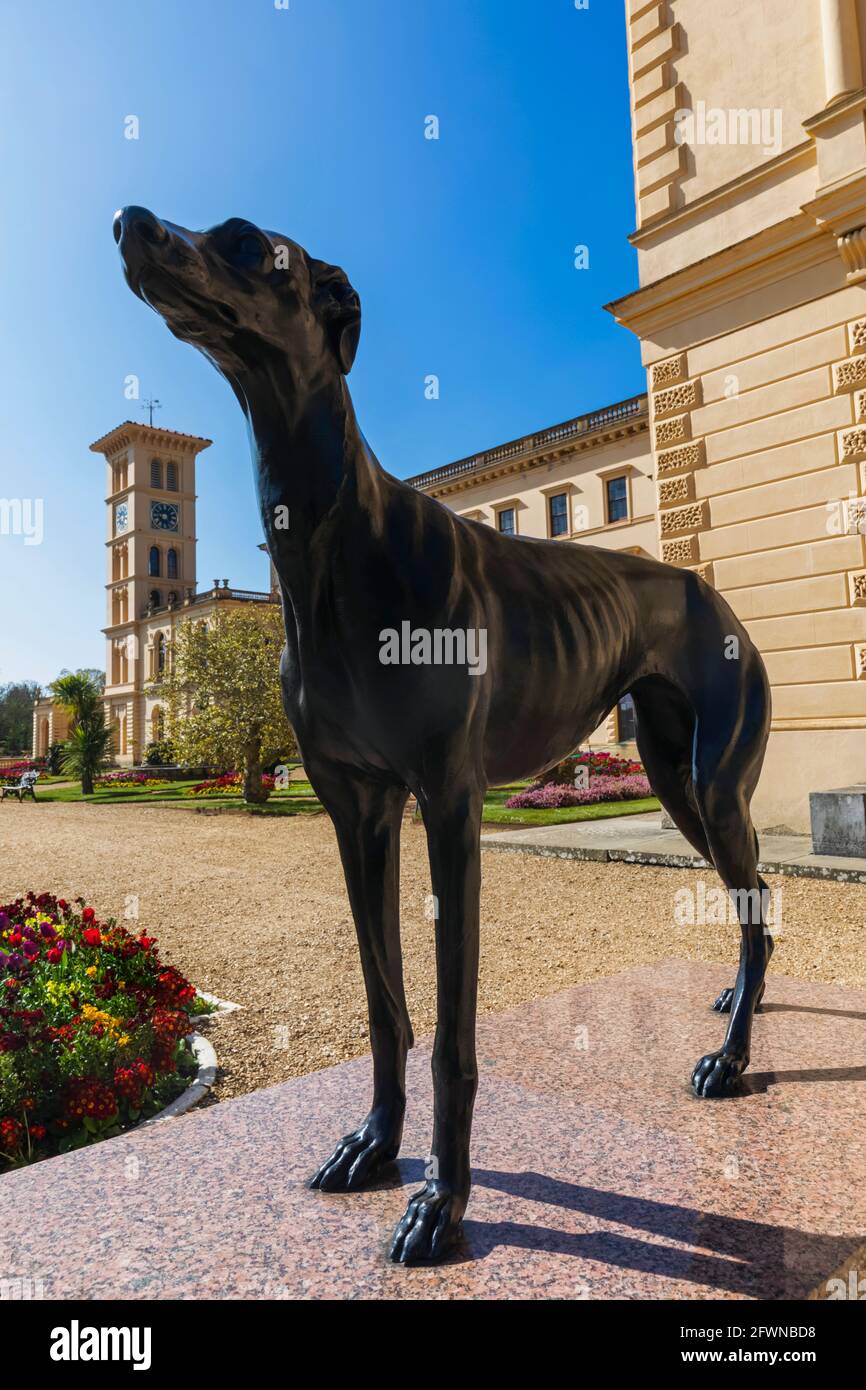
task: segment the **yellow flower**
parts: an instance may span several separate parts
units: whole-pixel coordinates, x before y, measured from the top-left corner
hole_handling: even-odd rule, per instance
[[[97,967],[92,965],[93,966],[88,967],[85,972],[87,976],[92,977],[97,974]]]
[[[130,1035],[124,1034],[119,1037],[117,1041],[119,1046],[125,1046],[129,1044],[130,1040]]]

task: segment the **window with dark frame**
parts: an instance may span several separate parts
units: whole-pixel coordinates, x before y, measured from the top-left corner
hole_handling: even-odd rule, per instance
[[[606,480],[607,519],[608,523],[612,523],[628,519],[628,499],[627,480],[624,475]]]
[[[548,500],[549,522],[549,533],[552,538],[569,532],[568,516],[568,497],[566,493],[551,495]]]
[[[617,711],[617,737],[619,742],[634,742],[636,735],[636,721],[633,697],[628,693],[618,702]]]
[[[500,533],[508,535],[512,535],[516,534],[515,516],[515,508],[503,508],[497,514],[497,527]]]
[[[152,459],[150,466],[150,486],[153,488],[162,488],[162,464],[160,460],[156,459]]]
[[[148,573],[150,577],[160,577],[160,552],[158,546],[152,546],[149,551]]]

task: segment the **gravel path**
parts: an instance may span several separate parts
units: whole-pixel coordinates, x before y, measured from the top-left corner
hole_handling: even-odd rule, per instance
[[[153,807],[7,803],[0,808],[0,902],[30,889],[86,898],[101,915],[123,917],[129,900],[138,899],[139,925],[159,938],[161,950],[200,987],[243,1006],[243,1011],[219,1020],[215,1040],[222,1070],[215,1094],[231,1097],[361,1054],[368,1049],[365,1002],[357,951],[332,827],[326,816],[264,819]],[[669,956],[731,962],[733,979],[739,936],[737,926],[682,926],[674,920],[676,890],[719,882],[710,872],[553,860],[515,854],[487,853],[483,855],[481,1012],[495,1011],[642,963]],[[784,974],[857,987],[866,983],[866,886],[779,877],[769,885],[782,890],[783,928],[771,968]],[[407,993],[416,1036],[430,1032],[436,1023],[432,924],[424,916],[425,896],[430,893],[423,828],[406,822],[402,849],[402,914]]]

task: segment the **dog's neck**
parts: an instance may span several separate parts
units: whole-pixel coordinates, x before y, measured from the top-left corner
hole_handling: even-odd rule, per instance
[[[230,379],[247,419],[262,519],[270,554],[282,584],[291,592],[293,602],[301,602],[312,583],[317,533],[339,504],[354,528],[368,528],[371,535],[380,530],[386,476],[366,442],[357,421],[345,378],[335,373],[300,388],[276,367],[263,367],[247,377]]]

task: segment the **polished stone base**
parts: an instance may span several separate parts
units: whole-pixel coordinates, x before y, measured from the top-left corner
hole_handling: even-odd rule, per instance
[[[411,1057],[405,1154],[393,1183],[359,1196],[308,1192],[303,1183],[337,1139],[362,1117],[369,1086],[370,1061],[360,1059],[0,1178],[0,1272],[41,1282],[49,1298],[506,1298],[675,1299],[824,1297],[828,1277],[851,1267],[866,1271],[866,993],[769,976],[766,1008],[756,1018],[752,1065],[740,1096],[726,1101],[698,1101],[687,1084],[695,1059],[721,1041],[725,1021],[710,1012],[710,1003],[733,975],[722,967],[671,961],[633,970],[480,1021],[480,1084],[473,1152],[475,1181],[462,1250],[441,1268],[394,1268],[384,1259],[388,1235],[422,1174],[430,1130],[429,1042],[421,1042]]]

